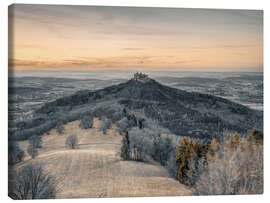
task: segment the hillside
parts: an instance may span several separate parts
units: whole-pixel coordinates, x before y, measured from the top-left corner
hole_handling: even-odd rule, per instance
[[[100,124],[100,120],[94,119],[94,128],[85,130],[80,129],[78,121],[70,122],[64,125],[65,131],[64,135],[58,135],[54,128],[48,133],[42,135],[43,146],[39,151],[39,155],[33,160],[29,157],[26,151],[28,142],[24,141],[19,142],[20,146],[25,152],[26,156],[23,162],[19,163],[16,167],[19,168],[31,162],[37,163],[41,163],[44,168],[52,175],[56,177],[57,187],[56,198],[111,197],[160,196],[191,195],[193,191],[176,180],[171,177],[166,169],[155,162],[148,163],[131,161],[122,161],[119,155],[122,136],[116,131],[114,125],[105,135],[99,130]],[[71,134],[77,134],[79,141],[79,148],[74,150],[65,148],[65,138]]]
[[[60,124],[80,119],[84,114],[93,113],[98,107],[114,105],[121,106],[120,111],[126,109],[130,111],[141,112],[148,118],[150,118],[158,122],[160,126],[168,129],[173,133],[180,136],[186,136],[208,140],[219,135],[224,131],[236,131],[241,134],[247,132],[254,127],[260,130],[263,130],[263,113],[225,99],[205,94],[190,92],[172,88],[161,84],[152,79],[142,82],[132,79],[126,82],[95,91],[86,90],[78,92],[70,96],[61,98],[46,104],[35,112],[32,120],[11,124],[10,133],[10,139],[22,140],[34,134],[42,134]],[[110,116],[104,113],[105,118]]]

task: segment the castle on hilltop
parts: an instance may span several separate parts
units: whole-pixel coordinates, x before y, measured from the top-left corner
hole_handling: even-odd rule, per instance
[[[134,75],[133,80],[141,82],[143,82],[143,83],[148,81],[151,79],[147,76],[149,75],[144,74],[141,72],[136,72]]]

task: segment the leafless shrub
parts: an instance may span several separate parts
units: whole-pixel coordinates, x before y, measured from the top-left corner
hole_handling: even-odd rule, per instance
[[[65,143],[67,147],[72,148],[70,149],[75,149],[78,145],[78,136],[76,135],[69,135],[67,138]]]
[[[263,146],[257,143],[248,141],[246,138],[240,141],[237,147],[227,142],[223,143],[221,149],[213,156],[208,155],[208,162],[206,168],[204,169],[200,178],[195,185],[196,191],[198,195],[222,195],[245,194],[259,194],[263,193]],[[234,142],[238,140],[234,138]]]
[[[39,164],[35,165],[31,163],[25,166],[24,166],[17,172],[13,175],[12,180],[9,184],[9,196],[14,199],[46,199],[55,198],[55,181],[54,177],[50,176],[51,175],[45,173],[43,169]]]

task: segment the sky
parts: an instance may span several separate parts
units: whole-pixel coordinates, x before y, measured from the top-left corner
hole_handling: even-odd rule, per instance
[[[263,11],[257,10],[229,10],[174,8],[152,8],[83,6],[39,5],[16,4],[9,7],[9,70],[84,70],[103,70],[129,70],[148,71],[155,70],[226,71],[263,71]]]

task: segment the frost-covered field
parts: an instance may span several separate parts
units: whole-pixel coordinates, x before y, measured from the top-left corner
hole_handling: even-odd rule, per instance
[[[94,90],[103,88],[114,84],[118,84],[131,78],[134,72],[128,71],[115,71],[97,72],[91,71],[85,72],[71,71],[73,72],[53,71],[16,71],[18,72],[11,73],[9,79],[9,112],[10,118],[15,115],[15,119],[29,117],[32,111],[38,108],[43,104],[49,101],[52,101],[63,96],[70,95],[80,90]],[[263,73],[258,72],[254,73],[224,72],[183,72],[161,71],[159,72],[146,72],[150,77],[166,85],[184,90],[200,92],[222,97],[247,106],[253,109],[263,110]]]
[[[39,154],[34,160],[30,158],[27,152],[28,141],[19,142],[20,146],[25,152],[26,156],[23,161],[16,166],[21,167],[31,162],[41,164],[45,169],[49,173],[56,177],[56,198],[78,198],[101,197],[118,197],[153,196],[162,196],[191,195],[193,191],[187,187],[181,184],[176,180],[171,177],[166,169],[155,162],[151,163],[131,161],[123,161],[120,157],[121,137],[113,125],[105,135],[99,130],[100,126],[100,121],[94,118],[94,125],[92,129],[81,129],[78,121],[71,122],[64,125],[65,131],[64,135],[59,135],[54,128],[49,133],[42,135],[43,147],[39,150]],[[76,134],[78,137],[78,148],[73,150],[65,147],[65,140],[69,134]]]

